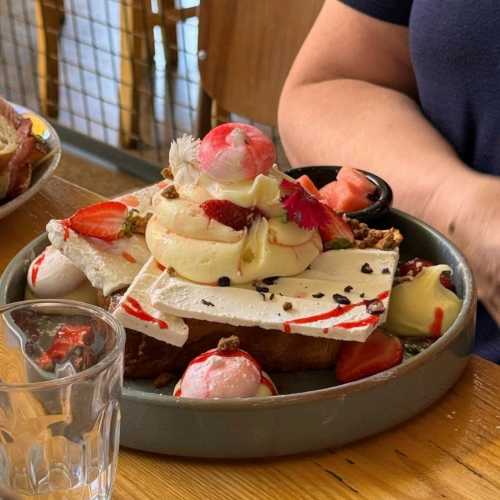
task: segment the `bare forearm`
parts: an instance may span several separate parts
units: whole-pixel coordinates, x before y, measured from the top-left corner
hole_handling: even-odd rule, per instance
[[[280,131],[285,148],[292,165],[321,164],[346,164],[372,171],[381,175],[393,186],[395,194],[395,205],[425,220],[444,231],[448,229],[455,206],[443,207],[441,197],[444,193],[461,185],[467,187],[476,175],[464,165],[452,148],[424,117],[414,101],[402,93],[365,82],[345,79],[313,83],[286,89],[283,95],[279,115]]]

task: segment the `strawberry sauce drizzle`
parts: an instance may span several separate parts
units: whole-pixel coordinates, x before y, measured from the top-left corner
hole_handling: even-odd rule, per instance
[[[31,277],[32,285],[35,286],[40,268],[45,258],[45,252],[42,253],[42,254],[38,256],[34,263],[32,268]]]
[[[165,321],[155,318],[144,310],[141,305],[137,300],[132,297],[127,297],[126,302],[122,306],[125,311],[130,315],[138,318],[144,321],[158,324],[160,329],[167,329],[168,325]],[[126,303],[129,302],[129,304]]]
[[[122,257],[126,260],[131,263],[136,263],[137,261],[131,254],[125,251],[124,250],[121,254]]]
[[[441,335],[442,331],[442,325],[444,317],[444,310],[440,307],[436,307],[434,311],[434,318],[433,322],[430,326],[429,330],[433,338],[434,337],[438,337]]]
[[[160,262],[156,261],[156,264],[159,270],[163,272],[166,269],[165,266],[163,266]]]
[[[289,320],[283,323],[283,329],[285,333],[291,333],[291,324],[307,324],[342,316],[356,307],[370,303],[371,301],[367,299],[360,302],[346,305],[341,305],[331,310],[311,316]],[[365,326],[378,323],[380,317],[373,315],[369,315],[368,318],[358,321],[339,323],[334,326],[345,329],[350,329],[362,326]],[[389,291],[385,291],[377,295],[377,300],[385,300],[389,295]]]
[[[63,221],[62,220],[63,230],[63,237],[64,241],[67,241],[69,237],[69,220],[67,219]]]

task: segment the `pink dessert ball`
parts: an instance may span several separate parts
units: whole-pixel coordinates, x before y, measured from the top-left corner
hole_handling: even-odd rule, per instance
[[[203,399],[214,398],[242,398],[256,396],[261,380],[261,371],[257,364],[246,356],[234,355],[229,356],[216,354],[214,350],[212,355],[201,361],[195,361],[188,366],[182,378],[180,388],[183,397],[199,398]]]
[[[213,179],[223,183],[232,183],[254,179],[257,175],[267,173],[276,161],[276,155],[274,146],[271,140],[256,127],[240,123],[225,123],[211,130],[203,139],[199,151],[200,169]]]

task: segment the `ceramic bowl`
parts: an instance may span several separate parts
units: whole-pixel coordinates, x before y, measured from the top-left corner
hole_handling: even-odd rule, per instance
[[[157,390],[150,381],[126,380],[122,400],[122,421],[121,444],[128,447],[165,454],[198,457],[241,458],[278,456],[335,447],[366,437],[390,428],[416,415],[440,398],[456,381],[465,367],[473,345],[475,325],[476,293],[471,272],[463,256],[446,238],[425,224],[392,208],[372,224],[381,227],[397,226],[406,237],[401,249],[402,259],[417,256],[453,267],[458,296],[463,299],[463,306],[454,324],[425,351],[393,368],[355,382],[337,385],[332,370],[311,371],[301,373],[271,374],[281,394],[277,397],[223,400],[199,400],[171,397],[173,385]],[[17,254],[0,278],[0,304],[23,299],[29,262],[48,244],[47,235],[41,235]]]
[[[43,185],[53,174],[59,163],[61,155],[61,144],[57,133],[49,122],[36,113],[22,106],[11,103],[17,112],[22,115],[29,115],[36,116],[44,125],[47,131],[47,142],[49,149],[53,154],[39,165],[34,172],[30,187],[20,195],[5,203],[0,202],[0,219],[5,217],[25,203],[39,191]]]

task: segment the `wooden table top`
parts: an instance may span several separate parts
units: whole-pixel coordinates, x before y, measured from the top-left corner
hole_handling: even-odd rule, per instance
[[[233,461],[189,459],[163,456],[122,449],[113,497],[118,500],[133,499],[250,499],[328,499],[332,498],[399,499],[500,499],[500,367],[473,356],[462,378],[444,398],[425,412],[397,428],[338,450],[329,450],[312,454],[276,459]],[[69,216],[77,207],[99,200],[98,196],[55,177],[49,181],[38,195],[16,212],[0,222],[2,241],[0,248],[0,271],[23,246],[43,231],[48,218]]]

